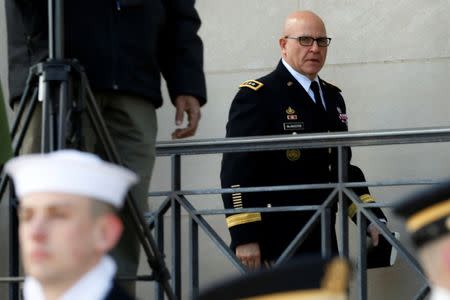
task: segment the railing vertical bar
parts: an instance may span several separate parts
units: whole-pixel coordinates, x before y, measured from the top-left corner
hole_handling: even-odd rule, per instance
[[[9,268],[9,276],[14,277],[19,277],[19,254],[18,226],[17,207],[17,203],[13,195],[13,191],[12,184],[10,184],[9,203],[9,239],[10,243],[9,248],[10,255]],[[11,282],[9,286],[9,299],[14,300],[19,299],[19,282]]]
[[[342,146],[338,146],[338,181],[339,213],[340,235],[339,241],[341,248],[341,256],[348,258],[349,256],[349,249],[348,240],[349,236],[348,229],[347,204],[347,200],[344,194],[342,185],[347,179],[347,173],[348,155],[347,151],[344,151]]]
[[[357,262],[358,260],[357,267],[357,280],[358,300],[367,300],[367,265],[366,234],[367,222],[365,217],[359,209],[357,213],[358,233],[358,249]]]
[[[193,218],[189,218],[189,230],[190,234],[189,245],[189,252],[191,257],[189,267],[190,287],[190,291],[191,297],[195,299],[198,295],[199,287],[199,256],[198,233],[198,225]]]
[[[322,251],[322,257],[327,258],[331,257],[331,224],[330,220],[331,216],[330,208],[325,208],[322,214],[321,227],[321,235],[322,239],[321,243]]]
[[[181,299],[181,231],[181,214],[180,205],[175,196],[175,193],[181,189],[181,160],[180,155],[172,155],[172,188],[173,196],[171,200],[172,208],[172,252],[172,272],[173,288],[177,299]]]
[[[155,233],[157,245],[161,253],[164,253],[164,213],[158,213],[158,214],[155,218],[155,225],[156,233]],[[164,292],[163,288],[160,284],[156,284],[158,285],[155,285],[156,293],[156,299],[160,300],[164,300]]]

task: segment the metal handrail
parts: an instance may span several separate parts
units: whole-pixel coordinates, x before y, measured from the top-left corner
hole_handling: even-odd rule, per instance
[[[370,131],[341,132],[289,135],[258,136],[254,137],[222,138],[194,140],[178,141],[164,141],[158,142],[156,149],[157,156],[183,155],[206,154],[233,152],[243,152],[273,150],[296,148],[321,148],[325,147],[350,146],[349,147],[401,144],[443,142],[447,141],[450,134],[450,127],[430,127],[428,128],[401,129]]]
[[[172,251],[177,254],[172,256],[173,274],[176,295],[181,296],[181,273],[180,258],[176,256],[181,254],[180,213],[180,207],[188,213],[189,219],[189,249],[190,253],[189,272],[191,295],[196,295],[198,291],[198,230],[199,226],[206,233],[238,270],[245,272],[244,268],[220,237],[208,224],[204,219],[202,215],[223,214],[236,210],[207,209],[199,210],[193,207],[185,196],[242,192],[252,192],[328,188],[338,189],[340,211],[342,211],[344,201],[351,201],[356,204],[358,219],[361,225],[368,221],[375,223],[385,237],[414,268],[424,280],[425,287],[420,290],[415,299],[422,299],[427,291],[426,287],[425,276],[416,260],[399,242],[389,235],[389,229],[382,223],[376,220],[369,208],[376,207],[389,207],[389,204],[376,203],[364,204],[352,195],[352,191],[348,188],[366,186],[394,186],[431,184],[439,181],[427,179],[401,180],[390,180],[371,182],[344,182],[342,174],[345,159],[342,154],[342,149],[346,147],[428,143],[445,142],[450,142],[450,127],[424,128],[326,133],[229,138],[158,142],[156,149],[157,156],[172,156],[172,190],[152,192],[149,196],[166,196],[167,198],[155,212],[153,218],[160,247],[164,245],[164,228],[161,223],[165,214],[171,209],[172,229]],[[333,147],[338,148],[338,161],[341,175],[336,183],[234,188],[218,189],[220,188],[182,190],[181,185],[181,156],[189,155],[214,154],[233,152],[242,152],[263,151],[298,148],[303,149],[320,148]],[[358,299],[362,300],[367,299],[367,284],[366,265],[359,256],[359,267],[357,276],[358,284]],[[346,256],[348,251],[348,223],[342,212],[338,222],[344,230],[339,237],[347,247],[343,250]],[[365,255],[362,238],[366,233],[359,224],[359,254]],[[277,208],[276,211],[307,210],[314,209],[314,206],[308,207],[291,207]],[[302,232],[295,239],[301,242],[309,232]],[[242,211],[266,211],[266,208],[250,208]],[[320,207],[316,211],[323,215],[325,207]],[[294,249],[298,244],[291,244],[289,248]],[[343,200],[345,195],[349,200]],[[290,255],[288,250],[284,255]]]

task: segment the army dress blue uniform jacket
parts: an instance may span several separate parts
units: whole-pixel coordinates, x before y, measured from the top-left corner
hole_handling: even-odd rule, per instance
[[[271,73],[259,79],[244,82],[232,103],[226,130],[226,137],[233,137],[347,131],[346,107],[340,89],[320,79],[321,87],[326,104],[326,111],[316,105],[305,90],[288,71],[280,61],[276,69]],[[302,149],[224,154],[222,162],[221,183],[223,188],[229,188],[305,184],[337,182],[337,149],[326,148],[324,149]],[[231,249],[239,245],[254,242],[259,242],[263,259],[272,260],[278,258],[314,213],[310,211],[298,211],[296,212],[259,213],[246,213],[228,214],[226,220],[231,236]],[[222,194],[225,209],[235,208],[272,207],[306,205],[321,205],[332,190],[299,190],[293,191]],[[297,253],[315,253],[321,250],[321,233],[319,224],[311,233],[300,247]],[[366,180],[362,172],[358,167],[348,164],[348,181],[361,182]],[[363,202],[373,202],[368,187],[353,189]],[[332,239],[331,243],[333,251],[337,252],[337,244],[333,226],[331,231]],[[349,215],[354,220],[356,209],[353,204],[349,209]],[[380,209],[373,210],[381,218],[385,218]],[[331,213],[331,224],[335,224],[335,214]],[[332,211],[336,213],[336,204]]]

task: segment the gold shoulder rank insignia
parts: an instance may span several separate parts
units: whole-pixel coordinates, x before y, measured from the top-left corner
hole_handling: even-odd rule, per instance
[[[258,81],[254,80],[246,80],[248,81],[244,81],[241,85],[240,83],[239,87],[246,87],[252,89],[256,91],[261,88],[264,84]]]

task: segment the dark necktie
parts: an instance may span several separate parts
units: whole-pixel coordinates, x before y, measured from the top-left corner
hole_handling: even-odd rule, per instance
[[[318,83],[316,81],[312,81],[311,86],[310,86],[314,94],[315,101],[317,106],[319,107],[323,110],[326,110],[324,106],[323,105],[322,99],[320,95],[320,92]]]

